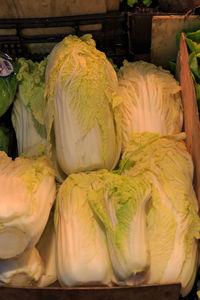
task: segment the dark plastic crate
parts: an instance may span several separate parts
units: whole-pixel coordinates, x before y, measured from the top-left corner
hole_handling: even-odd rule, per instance
[[[5,52],[8,54],[18,57],[30,58],[34,60],[38,60],[43,59],[44,55],[48,54],[49,50],[44,53],[38,53],[30,51],[29,46],[31,44],[46,44],[44,45],[52,44],[53,49],[54,44],[62,40],[67,34],[63,32],[64,27],[65,28],[70,31],[69,34],[74,34],[80,36],[86,33],[91,33],[96,43],[97,49],[102,51],[117,64],[121,64],[124,58],[129,58],[132,56],[129,50],[129,32],[127,18],[127,14],[122,12],[116,12],[112,13],[62,17],[41,18],[27,19],[0,19],[0,51]],[[44,29],[42,30],[54,29],[56,32],[46,33],[26,34],[24,29],[33,30]],[[7,33],[1,35],[2,29]],[[59,33],[59,28],[62,29]]]

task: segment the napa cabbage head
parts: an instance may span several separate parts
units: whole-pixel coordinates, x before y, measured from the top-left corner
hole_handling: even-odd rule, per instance
[[[31,60],[27,60],[24,58],[18,58],[18,64],[19,70],[17,76],[18,86],[18,90],[15,99],[12,112],[12,123],[15,130],[17,142],[18,155],[25,155],[28,157],[36,156],[35,157],[39,156],[44,152],[46,141],[46,130],[44,122],[44,111],[45,101],[44,97],[45,79],[45,72],[47,60],[46,58],[40,62],[34,62]]]
[[[0,152],[0,225],[0,258],[4,259],[13,257],[22,253],[24,250],[32,248],[38,242],[46,224],[55,199],[56,189],[54,170],[50,167],[46,158],[42,157],[35,159],[30,159],[21,157],[17,157],[14,161],[11,157],[7,156],[5,152]]]
[[[182,129],[183,119],[183,114],[182,101],[180,91],[181,90],[180,86],[173,76],[169,71],[150,63],[143,61],[129,62],[125,60],[118,73],[120,92],[124,100],[121,106],[122,120],[122,147],[124,152],[132,133],[142,132],[147,131],[167,135],[180,133]]]
[[[115,279],[113,273],[108,253],[106,237],[105,233],[96,216],[90,206],[87,194],[96,178],[99,183],[101,181],[97,172],[92,172],[88,174],[85,171],[84,173],[72,174],[60,185],[56,202],[55,218],[56,238],[56,262],[58,279],[61,285],[66,286],[97,285],[101,284],[111,285]],[[102,169],[100,173],[105,172]]]
[[[122,284],[133,285],[141,283],[145,281],[150,262],[149,258],[149,249],[147,237],[146,212],[151,196],[151,184],[142,176],[133,177],[131,176],[122,176],[108,172],[101,175],[101,182],[96,181],[92,182],[92,190],[88,193],[91,206],[105,229],[107,238],[110,257],[115,274],[118,280]]]
[[[193,286],[197,267],[197,244],[200,237],[200,219],[198,215],[198,205],[196,195],[193,188],[193,163],[190,154],[187,152],[185,142],[185,133],[181,133],[173,136],[162,136],[158,134],[148,132],[133,134],[130,142],[126,150],[123,155],[120,165],[120,170],[121,174],[134,176],[143,173],[152,185],[152,195],[151,204],[147,218],[147,226],[151,260],[148,283],[156,283],[181,282],[182,286],[181,292],[184,296],[188,294]]]
[[[90,35],[85,35],[80,38],[70,35],[56,45],[48,57],[48,62],[46,72],[46,86],[45,90],[46,104],[47,151],[47,156],[58,163],[58,167],[66,174],[95,170],[104,168],[109,169],[113,169],[116,165],[118,161],[121,149],[121,143],[120,116],[119,105],[122,100],[118,94],[118,81],[116,72],[104,53],[96,49],[95,42]]]

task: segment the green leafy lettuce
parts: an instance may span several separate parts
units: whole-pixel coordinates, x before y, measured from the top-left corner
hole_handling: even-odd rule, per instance
[[[200,116],[200,29],[195,29],[192,31],[184,31],[185,38],[188,47],[189,55],[189,64],[191,72],[194,82],[197,100],[197,104],[199,113]],[[180,32],[177,36],[177,43],[179,44],[180,37],[181,33]]]

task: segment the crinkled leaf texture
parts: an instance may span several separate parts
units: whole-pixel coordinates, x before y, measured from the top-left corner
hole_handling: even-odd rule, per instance
[[[80,38],[70,35],[57,44],[49,55],[46,72],[46,84],[45,95],[47,100],[46,113],[46,123],[48,148],[47,154],[61,169],[66,174],[77,173],[83,171],[90,171],[105,168],[110,170],[114,168],[118,162],[121,149],[121,130],[120,126],[121,122],[119,106],[122,100],[118,94],[118,79],[115,71],[103,52],[96,49],[94,40],[89,35],[85,35]]]
[[[198,215],[198,205],[196,196],[193,187],[193,163],[190,154],[187,152],[185,142],[185,133],[169,136],[162,136],[155,133],[145,132],[132,135],[131,140],[126,150],[123,155],[120,165],[120,173],[134,176],[143,173],[152,185],[152,198],[147,219],[148,236],[150,248],[150,267],[148,283],[181,282],[182,286],[181,292],[184,297],[189,293],[194,283],[197,267],[197,241],[200,237],[200,219]]]
[[[56,194],[56,188],[54,170],[49,165],[45,157],[43,157],[36,159],[30,159],[19,157],[14,160],[14,161],[3,152],[0,152],[0,236],[0,258],[10,258],[20,254],[26,249],[29,249],[36,245],[46,225],[50,212],[52,206],[54,202]]]
[[[183,119],[183,114],[182,101],[180,93],[180,86],[173,76],[168,70],[165,70],[150,63],[143,61],[129,62],[125,61],[118,73],[120,90],[121,95],[124,100],[121,106],[122,122],[122,149],[124,151],[128,144],[132,133],[142,132],[146,131],[168,135],[180,133],[182,129]]]

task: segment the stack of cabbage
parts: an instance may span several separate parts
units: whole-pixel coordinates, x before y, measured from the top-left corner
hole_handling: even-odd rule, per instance
[[[57,242],[57,251],[56,260],[59,283],[64,286],[104,284],[134,285],[144,283],[158,283],[181,282],[182,286],[181,292],[184,297],[189,293],[194,283],[197,267],[197,241],[200,237],[200,220],[198,216],[198,205],[192,182],[193,178],[193,163],[185,145],[185,134],[181,133],[183,116],[179,85],[170,73],[149,63],[141,62],[130,63],[126,62],[119,72],[119,79],[120,91],[123,102],[120,106],[122,118],[123,153],[119,169],[112,172],[105,170],[72,174],[63,182],[58,192],[55,219]]]
[[[157,283],[182,282],[182,295],[187,295],[193,286],[197,268],[197,241],[200,237],[200,223],[196,196],[192,186],[193,174],[193,165],[192,160],[185,146],[185,135],[182,131],[183,115],[180,93],[180,86],[169,72],[152,64],[140,61],[130,63],[125,61],[117,74],[105,55],[96,49],[94,41],[89,34],[80,38],[70,35],[54,47],[48,58],[39,64],[22,59],[18,76],[19,86],[13,112],[13,122],[17,135],[19,151],[30,158],[18,158],[12,163],[2,155],[0,159],[0,179],[0,183],[4,188],[0,189],[0,199],[6,199],[7,206],[2,206],[0,224],[0,281],[4,283],[28,285],[28,281],[39,286],[46,286],[58,279],[61,286],[103,285],[134,285],[144,283]],[[44,158],[38,158],[41,143],[48,161],[53,166],[58,182],[58,191],[55,209],[50,211],[55,194],[55,183],[47,184],[44,191],[40,187],[47,176],[54,178],[51,167],[41,168]],[[16,271],[16,264],[28,275],[32,267],[37,274],[36,279],[21,280],[17,277],[12,281],[7,280],[9,266]],[[46,205],[44,220],[37,221],[40,216],[40,206]],[[43,264],[43,271],[34,265],[33,261],[39,261],[38,249],[42,258],[37,265]],[[37,197],[47,195],[46,204],[37,202]],[[18,191],[15,206],[12,202],[16,184]],[[33,145],[27,146],[28,134],[32,136]],[[8,194],[8,185],[12,187]],[[49,216],[49,222],[43,230]],[[40,227],[39,233],[34,232]],[[26,88],[31,84],[31,89]]]

